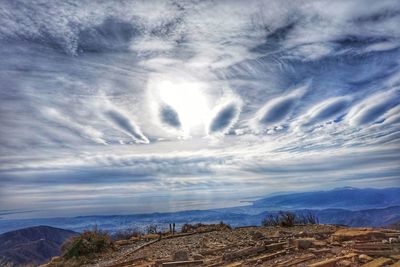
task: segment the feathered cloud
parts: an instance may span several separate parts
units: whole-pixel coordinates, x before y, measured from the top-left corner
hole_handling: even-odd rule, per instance
[[[141,198],[154,199],[161,195],[172,200],[156,202],[160,210],[172,210],[190,196],[198,200],[216,196],[228,199],[260,195],[286,187],[292,189],[348,185],[363,186],[381,186],[399,184],[399,136],[400,37],[398,0],[312,1],[303,2],[255,0],[244,2],[180,1],[121,1],[117,3],[104,1],[22,1],[6,0],[0,2],[0,176],[0,199],[5,208],[31,209],[35,205],[42,205],[50,210],[55,208],[54,199],[73,214],[83,202],[94,212],[108,213],[100,207],[105,203],[126,208],[123,203],[132,203]]]
[[[257,113],[254,122],[256,128],[268,127],[275,126],[281,126],[288,119],[296,105],[298,105],[300,99],[304,94],[306,89],[306,85],[296,89],[285,95],[276,97],[269,100],[263,105]]]
[[[399,89],[393,89],[386,92],[380,92],[372,95],[363,100],[352,108],[349,112],[346,117],[350,124],[356,126],[360,126],[367,123],[373,123],[377,121],[385,112],[399,103],[400,99]]]
[[[311,108],[304,116],[299,119],[303,127],[312,126],[318,123],[325,122],[330,121],[328,120],[333,120],[344,114],[349,106],[350,106],[351,100],[349,97],[334,97],[317,104],[316,106]]]
[[[147,137],[142,134],[144,133],[141,132],[139,127],[125,114],[123,112],[118,110],[114,108],[109,108],[104,111],[104,115],[111,123],[113,125],[118,129],[131,137],[135,142],[140,143],[149,143],[149,141]]]
[[[230,129],[234,126],[234,124],[238,121],[241,110],[242,102],[238,97],[231,96],[224,100],[218,105],[214,109],[211,113],[209,122],[207,126],[207,130],[208,134],[212,135],[219,134],[224,134],[228,133]]]
[[[103,144],[107,144],[103,138],[103,133],[95,129],[89,125],[83,125],[77,122],[66,114],[63,114],[53,108],[45,107],[41,109],[41,113],[43,114],[44,118],[50,121],[58,126],[77,134],[83,137],[98,143]]]

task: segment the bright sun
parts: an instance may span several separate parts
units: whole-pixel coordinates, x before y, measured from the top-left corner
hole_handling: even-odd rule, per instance
[[[178,114],[184,136],[188,137],[194,133],[199,129],[204,129],[203,125],[204,125],[209,110],[205,95],[202,89],[202,84],[197,82],[173,82],[169,80],[162,80],[153,84],[153,89],[161,103],[158,104],[166,104],[172,108]]]

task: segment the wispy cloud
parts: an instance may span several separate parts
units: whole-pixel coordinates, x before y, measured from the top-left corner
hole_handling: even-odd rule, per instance
[[[291,190],[367,183],[372,186],[395,185],[399,178],[400,80],[400,49],[399,6],[396,0],[374,1],[310,1],[304,2],[255,0],[245,2],[205,1],[122,1],[115,3],[100,1],[74,1],[62,2],[5,0],[0,2],[0,125],[0,197],[5,209],[33,210],[39,203],[50,210],[56,206],[73,214],[82,203],[90,210],[102,213],[100,206],[128,208],[124,205],[138,199],[169,198],[169,202],[157,201],[161,210],[173,209],[188,199],[200,199],[262,194],[286,187]],[[141,209],[137,206],[129,212]]]

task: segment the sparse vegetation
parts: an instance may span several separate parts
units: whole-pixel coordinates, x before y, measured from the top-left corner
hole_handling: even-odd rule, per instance
[[[298,224],[319,224],[319,220],[317,216],[314,213],[310,212],[306,212],[306,213],[298,215]]]
[[[150,224],[152,225],[148,225],[146,228],[146,233],[149,234],[157,234],[158,232],[158,226],[154,224]]]
[[[319,223],[319,221],[316,215],[311,212],[309,212],[301,214],[296,214],[292,212],[286,211],[280,211],[279,213],[275,214],[271,214],[266,217],[262,222],[263,227],[264,226],[272,226],[291,227],[295,225],[317,224]]]
[[[117,231],[116,233],[112,235],[112,239],[115,240],[127,240],[132,238],[133,237],[138,237],[142,235],[143,234],[141,230],[139,228],[135,227],[131,228],[127,228],[122,230]]]
[[[96,226],[93,230],[88,230],[79,235],[68,240],[62,245],[63,258],[70,259],[83,256],[87,256],[96,253],[100,253],[114,248],[113,242],[109,234],[106,232],[98,230]]]

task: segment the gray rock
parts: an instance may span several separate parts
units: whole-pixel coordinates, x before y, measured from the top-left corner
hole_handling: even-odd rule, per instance
[[[180,250],[180,251],[175,252],[173,258],[174,261],[188,261],[189,259],[189,255],[188,251],[184,250]]]
[[[200,254],[194,254],[193,257],[194,260],[203,260],[204,258],[204,256]]]

